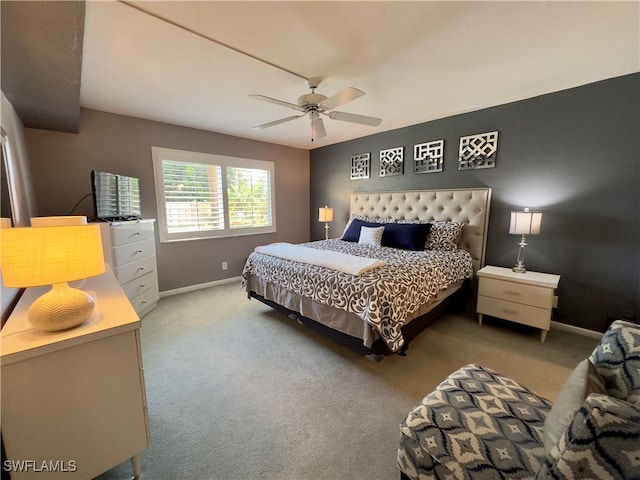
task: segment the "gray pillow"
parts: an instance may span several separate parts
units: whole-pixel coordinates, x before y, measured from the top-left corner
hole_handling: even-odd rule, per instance
[[[450,221],[432,221],[430,230],[425,247],[428,250],[453,251],[457,249],[458,242],[459,242],[464,224],[460,222]]]
[[[544,425],[543,440],[546,454],[557,444],[585,399],[592,393],[601,393],[606,394],[604,383],[598,374],[593,364],[587,358],[577,365],[568,378],[546,418]]]
[[[378,227],[372,227],[362,226],[360,230],[360,234],[358,242],[359,244],[377,246],[381,246],[382,237],[385,228],[384,226]]]

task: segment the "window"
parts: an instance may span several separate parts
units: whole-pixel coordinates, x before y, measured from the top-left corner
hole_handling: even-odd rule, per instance
[[[152,147],[152,152],[158,210],[158,219],[160,238],[162,242],[275,232],[274,163],[270,162]]]

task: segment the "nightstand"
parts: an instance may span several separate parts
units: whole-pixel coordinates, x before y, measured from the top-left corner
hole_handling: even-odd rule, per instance
[[[477,312],[479,316],[479,324],[482,325],[482,315],[488,315],[541,329],[541,342],[545,341],[546,335],[550,328],[552,309],[557,306],[557,298],[555,292],[561,276],[557,275],[535,272],[517,273],[508,268],[489,266],[485,266],[477,272],[479,280],[477,306]]]

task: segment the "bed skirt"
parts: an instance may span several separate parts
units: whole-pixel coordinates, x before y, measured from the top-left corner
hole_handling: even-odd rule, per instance
[[[392,352],[383,340],[369,324],[355,314],[321,304],[310,299],[301,297],[287,290],[250,275],[246,287],[248,295],[281,312],[300,323],[361,354],[370,356],[373,360],[380,361],[384,356],[396,353],[404,355],[411,340],[446,312],[459,307],[463,309],[471,296],[469,280],[457,284],[442,292],[428,304],[416,311],[402,328],[404,344],[400,352]]]

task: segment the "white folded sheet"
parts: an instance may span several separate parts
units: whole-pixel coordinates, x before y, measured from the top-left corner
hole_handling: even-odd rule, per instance
[[[254,248],[256,252],[290,260],[324,267],[357,276],[369,270],[386,264],[386,261],[358,256],[327,250],[306,247],[284,242],[279,242]]]

